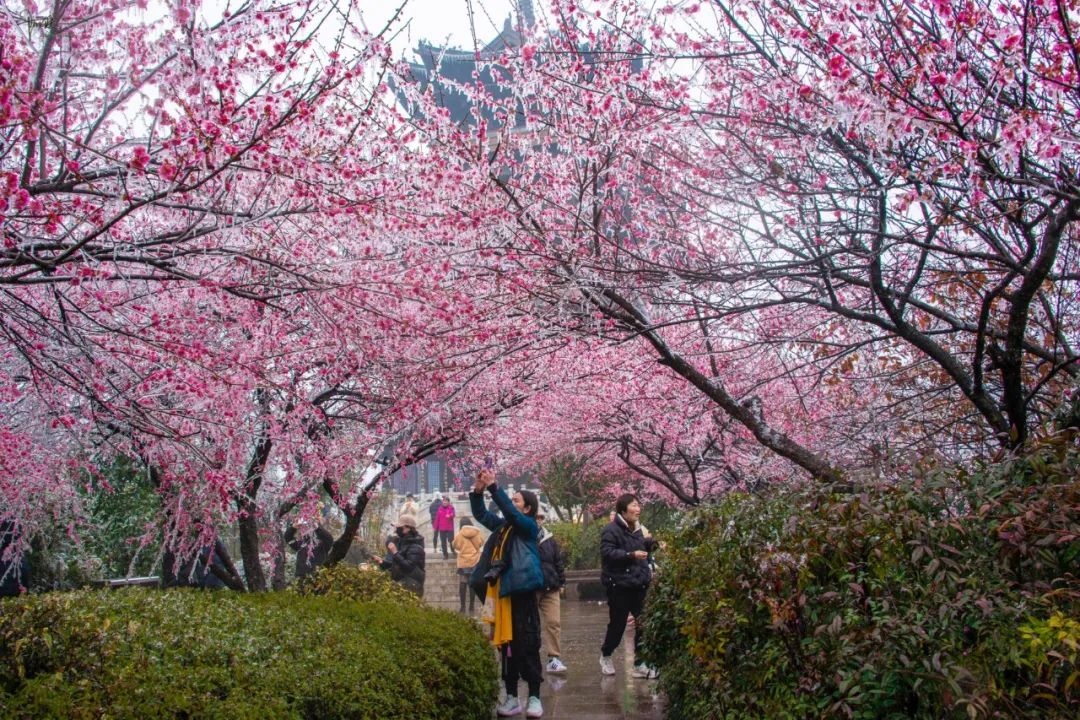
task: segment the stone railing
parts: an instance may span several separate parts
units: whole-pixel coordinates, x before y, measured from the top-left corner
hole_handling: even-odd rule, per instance
[[[160,586],[160,576],[146,576],[144,577],[116,578],[112,579],[95,580],[91,583],[93,587],[102,588],[115,588],[131,586],[147,586],[156,587]]]
[[[597,569],[589,570],[569,570],[565,572],[566,581],[566,598],[577,600],[601,600],[606,599],[606,592],[601,582],[601,571]]]

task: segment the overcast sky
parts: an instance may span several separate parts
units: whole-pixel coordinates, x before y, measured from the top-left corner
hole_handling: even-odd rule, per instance
[[[421,39],[435,44],[471,48],[473,43],[470,28],[468,7],[470,3],[465,0],[407,0],[402,17],[396,27],[400,32],[394,41],[395,52],[400,56],[404,52],[408,59],[412,59],[412,51]],[[516,4],[515,0],[470,0],[474,14],[477,40],[482,47],[501,30],[504,21],[512,12]],[[378,32],[401,4],[401,0],[366,0],[361,4],[369,31]],[[534,7],[539,11],[545,0],[533,0]]]

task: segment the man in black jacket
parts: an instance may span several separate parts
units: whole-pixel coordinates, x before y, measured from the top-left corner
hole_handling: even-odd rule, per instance
[[[562,673],[568,670],[561,660],[561,596],[565,587],[565,568],[563,554],[557,541],[549,530],[544,527],[545,514],[539,511],[536,517],[540,530],[538,545],[542,571],[544,576],[544,588],[537,591],[537,596],[543,636],[543,646],[547,649],[548,661],[545,667],[548,673]]]
[[[433,539],[433,551],[438,549],[439,534],[435,529],[437,515],[442,503],[440,495],[436,495],[428,508],[431,524]]]
[[[332,535],[319,524],[309,536],[297,538],[297,527],[291,527],[287,529],[284,538],[296,555],[295,574],[297,579],[302,578],[324,564],[333,545],[334,539]]]
[[[651,580],[649,556],[655,545],[653,538],[644,535],[639,522],[642,506],[633,494],[624,494],[617,499],[615,517],[602,531],[601,540],[602,581],[607,590],[609,609],[609,621],[601,653],[600,664],[603,675],[614,675],[615,671],[611,655],[620,643],[630,614],[634,617],[634,638],[635,652],[640,652],[641,646],[639,617],[643,609],[647,590]],[[639,678],[655,677],[655,671],[641,662],[635,665],[632,675]]]
[[[162,554],[162,587],[195,587],[207,589],[223,589],[227,585],[214,574],[213,567],[218,567],[220,571],[228,573],[227,566],[223,559],[227,556],[227,551],[221,539],[216,539],[213,545],[202,548],[195,558],[191,558],[184,562],[180,562],[174,553],[167,548]]]

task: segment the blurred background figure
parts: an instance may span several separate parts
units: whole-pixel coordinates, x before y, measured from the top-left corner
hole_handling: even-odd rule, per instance
[[[439,534],[435,529],[438,512],[442,504],[440,497],[436,496],[428,507],[428,511],[430,516],[431,528],[432,526],[433,551],[438,549]]]
[[[472,524],[471,520],[463,517],[460,521],[460,530],[453,539],[452,544],[457,557],[457,572],[459,576],[460,613],[465,614],[465,596],[469,595],[469,614],[475,611],[476,594],[469,591],[468,581],[476,564],[479,560],[484,541],[480,530]]]
[[[408,493],[398,515],[408,515],[414,517],[419,517],[419,508],[412,493]]]
[[[433,530],[438,538],[441,542],[442,551],[444,559],[448,559],[448,544],[452,545],[454,530],[455,509],[448,495],[443,495],[433,523]]]
[[[541,531],[537,542],[544,580],[544,587],[536,592],[541,622],[543,646],[546,650],[548,658],[545,668],[548,673],[562,673],[568,671],[561,659],[561,601],[565,588],[565,565],[562,550],[557,541],[549,530],[544,527],[545,513],[537,512],[536,519]]]

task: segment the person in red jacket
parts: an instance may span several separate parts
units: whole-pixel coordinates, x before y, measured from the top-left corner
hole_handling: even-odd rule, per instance
[[[449,558],[448,549],[448,543],[452,543],[454,531],[454,526],[455,510],[448,496],[443,495],[441,504],[437,512],[433,525],[433,529],[441,543],[442,551],[445,560]]]

